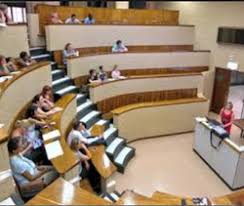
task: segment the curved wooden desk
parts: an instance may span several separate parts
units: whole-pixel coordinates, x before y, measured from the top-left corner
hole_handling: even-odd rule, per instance
[[[90,55],[74,58],[68,59],[67,64],[67,68],[68,76],[74,79],[84,76],[88,76],[90,68],[97,69],[101,65],[103,65],[105,71],[110,72],[114,66],[114,65],[118,65],[118,69],[123,70],[135,71],[136,70],[144,70],[149,68],[153,68],[153,70],[161,69],[175,69],[176,71],[182,69],[190,71],[194,70],[199,68],[204,69],[208,68],[209,64],[209,51],[194,52],[186,51],[181,52],[132,52],[120,53],[100,54]]]
[[[20,52],[25,51],[29,51],[28,39],[27,32],[27,25],[25,24],[9,24],[7,27],[3,28],[1,28],[0,33],[0,54],[5,55],[6,57],[10,56],[11,57],[18,57]]]
[[[127,25],[74,25],[60,24],[58,25],[49,25],[45,27],[46,31],[47,49],[49,51],[59,51],[64,49],[64,45],[68,42],[72,42],[73,46],[77,48],[85,49],[80,51],[82,55],[87,52],[89,48],[97,48],[97,52],[99,48],[101,48],[100,52],[105,50],[106,47],[110,53],[113,45],[117,39],[121,39],[125,45],[132,46],[152,46],[165,45],[165,49],[168,48],[168,49],[176,47],[179,49],[193,49],[194,39],[194,34],[195,26],[179,26],[181,25],[173,26],[159,25],[155,26],[149,25],[133,25],[135,26]],[[59,35],[61,34],[65,34],[65,36]],[[129,47],[129,51],[131,50]]]
[[[115,126],[119,131],[119,136],[123,136],[129,141],[160,136],[173,134],[193,131],[195,125],[194,118],[200,114],[203,116],[207,114],[208,110],[209,101],[204,98],[195,97],[195,98],[172,100],[156,102],[147,102],[138,104],[134,104],[123,107],[112,111]]]
[[[27,201],[27,205],[110,205],[111,203],[103,199],[76,186],[75,186],[61,178],[59,178],[54,182],[39,193],[32,199],[28,202]]]
[[[11,79],[1,84],[0,103],[0,122],[5,124],[5,127],[8,133],[9,132],[11,125],[15,119],[20,110],[26,106],[36,94],[40,93],[44,85],[51,85],[52,80],[51,79],[51,70],[49,62],[41,62],[36,64],[35,64],[28,67],[19,74],[16,75]]]
[[[203,76],[199,73],[189,74],[153,75],[137,76],[119,80],[103,82],[104,83],[90,85],[89,92],[90,90],[90,98],[92,102],[96,103],[99,109],[100,110],[105,113],[119,107],[134,103],[147,102],[152,102],[172,99],[189,98],[195,97],[203,92]]]

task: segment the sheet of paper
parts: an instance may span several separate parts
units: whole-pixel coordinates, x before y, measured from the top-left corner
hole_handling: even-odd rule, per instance
[[[3,128],[4,126],[4,124],[0,123],[0,128]]]
[[[63,150],[62,148],[59,140],[56,140],[56,141],[46,144],[45,145],[46,152],[49,160],[53,159],[59,156],[63,155]]]
[[[61,135],[60,131],[59,130],[55,130],[50,132],[49,133],[43,134],[43,140],[45,141],[59,138]]]
[[[13,76],[2,76],[4,77],[0,77],[0,83],[1,83],[9,79],[13,78]]]
[[[0,202],[0,205],[16,205],[12,199],[11,197],[8,198]]]

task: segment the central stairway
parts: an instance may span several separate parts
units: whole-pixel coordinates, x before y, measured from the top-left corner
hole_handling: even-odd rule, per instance
[[[52,56],[48,53],[44,47],[38,47],[30,49],[31,58],[37,61],[42,61],[46,60],[51,61],[52,75],[52,84],[53,90],[55,95],[61,97],[69,93],[76,93],[77,105],[77,113],[76,118],[83,122],[87,125],[87,129],[90,130],[93,125],[103,125],[105,130],[104,132],[104,136],[106,147],[106,152],[110,159],[115,164],[117,168],[120,173],[124,173],[126,167],[129,162],[135,155],[135,148],[131,147],[127,145],[126,139],[118,136],[118,131],[110,121],[102,119],[102,113],[97,110],[97,106],[84,94],[80,93],[79,88],[75,86],[73,80],[66,75],[64,69],[59,69],[56,62],[52,61]]]

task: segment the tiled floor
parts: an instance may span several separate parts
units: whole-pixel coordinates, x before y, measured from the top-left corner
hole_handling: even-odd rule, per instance
[[[144,195],[149,196],[156,190],[183,196],[206,196],[211,197],[218,196],[230,193],[231,191],[222,181],[197,155],[192,149],[194,133],[186,133],[188,134],[175,135],[139,141],[133,143],[130,145],[136,148],[136,155],[129,163],[123,175],[116,173],[115,178],[116,182],[116,188],[120,193],[126,189],[131,189]],[[233,125],[232,129],[231,138],[233,141],[239,145],[244,145],[244,139],[240,139],[240,130]],[[212,118],[219,119],[218,115],[213,112],[208,115]]]

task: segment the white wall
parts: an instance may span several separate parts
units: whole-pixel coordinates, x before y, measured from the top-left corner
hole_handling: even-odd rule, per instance
[[[227,62],[230,55],[233,54],[235,58],[235,60],[239,62],[241,71],[244,71],[244,46],[232,45],[221,45],[216,43],[218,27],[223,26],[244,27],[244,3],[240,2],[165,2],[155,2],[150,4],[151,7],[156,8],[161,8],[179,10],[180,12],[180,24],[192,24],[196,26],[195,31],[195,49],[207,49],[211,50],[211,65],[216,66],[225,67]]]

